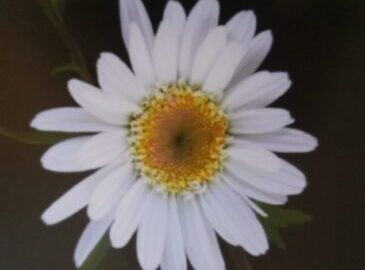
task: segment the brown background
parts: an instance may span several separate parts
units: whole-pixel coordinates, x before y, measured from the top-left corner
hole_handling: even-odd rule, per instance
[[[274,70],[288,70],[294,82],[292,90],[277,103],[291,110],[297,121],[295,125],[316,135],[320,141],[320,147],[315,153],[288,157],[307,173],[310,186],[304,194],[291,200],[289,205],[306,211],[314,217],[314,222],[305,226],[288,229],[283,232],[289,251],[283,251],[273,248],[267,256],[251,260],[255,270],[273,269],[322,270],[357,270],[364,269],[364,193],[364,151],[365,51],[365,6],[362,0],[325,1],[315,0],[263,0],[222,1],[222,15],[224,20],[239,10],[250,8],[256,10],[260,29],[272,28],[275,38],[274,47],[263,68]],[[0,269],[6,270],[45,269],[60,270],[74,269],[72,255],[75,244],[86,222],[85,213],[80,214],[55,227],[47,227],[40,222],[39,216],[50,203],[80,179],[82,175],[54,174],[40,169],[39,158],[46,147],[23,145],[0,137]],[[40,10],[29,0],[0,0],[0,126],[25,127],[36,112],[47,108],[73,104],[65,89],[67,75],[49,76],[50,69],[67,62],[67,54],[64,47]],[[95,62],[100,51],[112,51],[127,60],[120,36],[116,0],[69,0],[65,19],[85,54],[87,61],[93,72]],[[133,247],[126,250],[111,251],[102,269],[137,269]],[[146,1],[156,25],[165,1]],[[184,1],[184,5],[190,8],[194,1]]]

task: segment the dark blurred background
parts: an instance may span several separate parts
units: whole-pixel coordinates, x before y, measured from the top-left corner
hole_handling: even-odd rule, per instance
[[[303,195],[291,199],[289,206],[303,210],[315,217],[313,222],[300,227],[293,227],[282,232],[288,247],[286,252],[273,247],[267,256],[250,259],[255,270],[273,269],[322,270],[356,270],[365,269],[364,249],[364,192],[364,135],[365,65],[365,0],[236,0],[232,1],[221,1],[223,23],[240,9],[252,9],[257,13],[259,30],[271,28],[274,34],[274,46],[262,69],[289,71],[294,82],[292,90],[277,103],[291,110],[297,121],[295,126],[312,133],[320,139],[320,147],[316,152],[304,155],[293,155],[287,157],[306,172],[310,186]],[[25,145],[0,137],[0,234],[0,269],[11,270],[38,269],[66,270],[74,269],[72,254],[78,238],[86,223],[85,213],[80,214],[57,226],[47,227],[39,221],[42,211],[61,194],[81,179],[82,175],[53,174],[40,168],[39,159],[46,147]],[[67,93],[65,85],[69,75],[50,76],[50,70],[67,62],[67,51],[42,11],[30,0],[0,0],[0,125],[21,128],[26,127],[34,114],[48,108],[74,104]],[[127,59],[120,35],[117,0],[68,0],[65,21],[84,53],[89,66],[94,75],[94,64],[100,52],[111,51]],[[137,269],[134,247],[110,252],[102,269],[106,270],[127,269]],[[157,25],[166,1],[145,1],[152,16],[153,24]],[[194,1],[183,1],[185,7],[190,8]]]

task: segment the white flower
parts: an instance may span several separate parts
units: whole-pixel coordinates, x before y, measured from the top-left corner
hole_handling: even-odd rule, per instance
[[[52,109],[38,114],[30,125],[38,130],[86,133],[86,135],[63,141],[50,148],[40,160],[46,169],[57,172],[78,172],[98,169],[95,173],[83,180],[51,205],[41,217],[47,225],[56,224],[86,207],[90,222],[80,239],[75,252],[75,263],[80,266],[107,230],[114,248],[123,248],[137,231],[137,254],[142,269],[182,270],[187,268],[186,256],[196,270],[226,269],[217,240],[216,234],[232,245],[242,247],[255,257],[268,251],[268,241],[255,213],[267,216],[254,201],[277,205],[284,204],[289,196],[301,193],[307,184],[303,173],[273,153],[309,152],[317,146],[316,139],[302,131],[285,127],[295,122],[287,110],[276,108],[265,108],[285,93],[291,84],[286,72],[255,72],[271,48],[272,36],[270,31],[264,31],[255,36],[256,18],[252,11],[242,11],[224,25],[218,27],[219,5],[216,0],[200,0],[187,17],[179,2],[169,1],[155,36],[143,3],[139,0],[120,0],[122,34],[129,53],[132,70],[112,53],[102,53],[97,64],[97,72],[100,89],[76,79],[70,80],[68,85],[70,93],[80,107]]]

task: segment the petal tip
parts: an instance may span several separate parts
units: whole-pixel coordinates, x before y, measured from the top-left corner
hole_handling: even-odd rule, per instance
[[[310,142],[308,143],[312,146],[310,146],[308,151],[310,152],[316,150],[319,146],[319,139],[315,137],[312,135],[308,134],[308,138]]]
[[[47,212],[46,212],[44,213],[43,213],[41,217],[41,221],[48,226],[51,225],[52,225],[52,223],[48,216],[47,217]]]
[[[82,265],[84,261],[83,259],[82,261],[81,257],[80,259],[77,253],[75,251],[74,259],[74,263],[76,267],[76,268],[80,268]]]
[[[57,224],[60,221],[58,221],[51,217],[51,215],[49,209],[45,210],[41,216],[41,220],[45,225],[50,226]]]
[[[38,131],[39,127],[40,117],[39,118],[40,114],[40,113],[36,114],[35,116],[30,122],[29,126],[34,129],[37,129]]]
[[[74,98],[75,94],[76,96],[76,91],[82,91],[82,89],[80,86],[79,88],[80,84],[81,81],[77,79],[70,79],[67,83],[67,87],[71,96]]]

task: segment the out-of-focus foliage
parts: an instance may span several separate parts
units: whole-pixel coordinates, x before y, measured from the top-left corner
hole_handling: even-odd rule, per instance
[[[10,139],[23,143],[38,145],[47,145],[56,143],[61,141],[70,137],[70,135],[69,134],[53,132],[42,132],[28,129],[26,130],[17,130],[5,127],[0,127],[0,135],[4,136]]]
[[[62,14],[63,14],[66,8],[66,0],[49,0],[51,5],[53,8],[55,10]]]
[[[278,229],[288,228],[287,227],[299,225],[312,221],[312,218],[308,215],[298,210],[292,209],[288,209],[276,206],[266,205],[261,205],[261,207],[268,215],[268,217],[259,218],[262,223],[269,239],[274,245],[281,249],[286,249],[285,243]]]
[[[97,270],[103,261],[108,252],[111,247],[110,243],[109,236],[107,233],[98,244],[83,265],[79,268],[77,269],[82,270]]]

